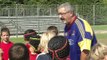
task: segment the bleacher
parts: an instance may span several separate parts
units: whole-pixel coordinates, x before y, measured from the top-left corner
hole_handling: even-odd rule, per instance
[[[57,26],[59,31],[63,31],[64,25],[59,19],[58,16],[17,16],[7,17],[3,16],[3,18],[1,15],[0,20],[0,25],[1,27],[4,26],[8,27],[10,30],[11,34],[23,34],[25,30],[29,29],[33,29],[37,31],[38,33],[45,32],[47,28],[48,27],[52,25]]]

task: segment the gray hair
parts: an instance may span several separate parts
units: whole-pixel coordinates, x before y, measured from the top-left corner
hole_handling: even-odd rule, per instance
[[[68,2],[61,4],[58,8],[58,9],[63,8],[65,8],[67,12],[68,11],[73,12],[74,11],[74,7],[69,3]]]

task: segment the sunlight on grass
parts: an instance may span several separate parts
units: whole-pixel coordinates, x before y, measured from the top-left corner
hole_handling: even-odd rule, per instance
[[[96,34],[97,40],[102,43],[107,44],[107,40],[106,42],[107,38],[107,33],[103,34]]]
[[[107,44],[107,40],[106,42],[107,38],[107,33],[102,33],[104,34],[100,33],[102,34],[99,33],[97,35],[96,33],[97,40],[102,43]],[[99,30],[104,31],[102,30],[107,31],[107,25],[95,25],[97,26],[92,26],[95,31]],[[11,41],[15,43],[24,43],[25,42],[23,37],[17,37],[19,38],[13,37],[15,38],[10,38]]]
[[[96,25],[92,26],[93,29],[96,30],[107,30],[107,25]]]
[[[11,41],[15,43],[24,43],[25,42],[23,37],[19,37],[17,38],[10,38]]]

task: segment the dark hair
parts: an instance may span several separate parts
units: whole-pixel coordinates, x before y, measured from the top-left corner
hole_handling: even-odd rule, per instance
[[[35,34],[36,34],[35,30],[31,29],[29,29],[25,31],[24,34],[35,32]]]
[[[7,32],[9,35],[10,37],[10,32],[8,28],[6,27],[2,27],[1,30],[1,34],[2,36],[2,32]]]
[[[31,40],[29,41],[30,45],[32,45],[36,50],[35,51],[36,53],[40,53],[38,50],[38,45],[39,47],[40,40]]]
[[[24,34],[24,40],[29,41],[31,37],[34,38],[39,38],[41,37],[37,35],[36,31],[32,29],[29,29],[25,31]]]
[[[69,52],[70,50],[68,41],[65,37],[61,36],[56,36],[54,37],[49,41],[48,46],[49,54],[50,54],[52,58],[59,58],[57,57],[62,58],[66,58],[69,54]],[[56,53],[57,55],[58,56],[55,55]],[[52,56],[53,54],[54,56],[55,57]]]
[[[14,44],[10,49],[9,52],[9,60],[29,60],[29,52],[27,47],[22,43],[18,43]]]
[[[56,26],[50,26],[47,28],[47,32],[48,31],[54,32],[57,36],[58,34],[58,30]]]

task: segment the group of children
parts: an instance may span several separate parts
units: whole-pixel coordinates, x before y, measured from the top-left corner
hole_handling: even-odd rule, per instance
[[[1,37],[0,41],[1,39],[0,44],[0,60],[50,60],[58,58],[59,59],[63,58],[65,60],[65,56],[66,58],[69,54],[69,49],[68,45],[69,47],[68,41],[65,37],[61,36],[58,36],[58,30],[56,26],[50,26],[46,29],[48,30],[42,34],[41,35],[40,37],[35,30],[31,29],[29,29],[25,31],[23,37],[24,35],[25,44],[21,43],[14,43],[10,41],[10,32],[8,28],[6,27],[1,28]],[[65,53],[63,52],[66,51]],[[63,56],[60,55],[62,54]],[[52,42],[51,40],[52,38]],[[62,50],[64,51],[61,51]],[[55,57],[57,58],[54,58]]]
[[[29,29],[24,32],[24,36],[25,44],[21,43],[15,43],[15,44],[11,42],[9,38],[10,38],[10,33],[9,29],[5,27],[1,29],[0,50],[0,60],[73,60],[69,58],[69,51],[70,53],[69,43],[67,39],[63,36],[59,36],[58,34],[58,30],[56,26],[49,26],[47,29],[46,33],[45,31],[40,37],[35,30],[31,29]],[[92,50],[91,50],[87,59],[88,60],[107,60],[107,46],[99,43],[98,43],[94,46],[93,46]]]

